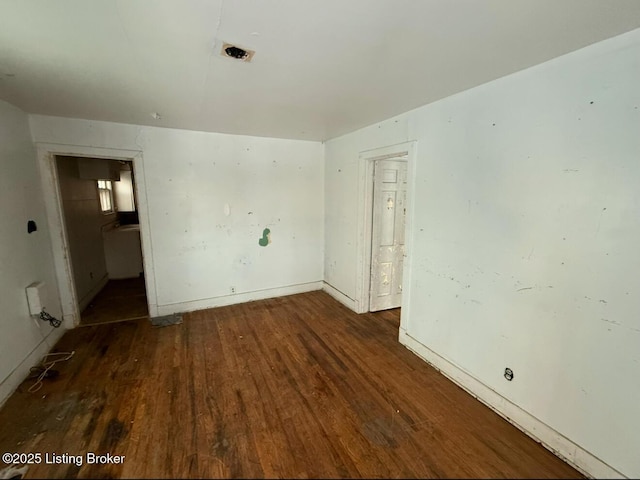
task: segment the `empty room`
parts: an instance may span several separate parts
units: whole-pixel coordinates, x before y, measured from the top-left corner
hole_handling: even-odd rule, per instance
[[[1,0],[0,5],[0,329],[0,478],[640,478],[640,1],[625,0]]]

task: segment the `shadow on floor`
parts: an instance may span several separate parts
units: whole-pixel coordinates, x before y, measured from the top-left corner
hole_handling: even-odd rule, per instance
[[[82,326],[116,322],[135,319],[148,318],[148,310],[144,278],[142,276],[137,278],[117,280],[109,280],[106,285],[82,312],[80,325]]]

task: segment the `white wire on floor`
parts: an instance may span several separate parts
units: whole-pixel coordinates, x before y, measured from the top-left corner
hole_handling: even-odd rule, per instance
[[[41,372],[36,381],[28,390],[31,393],[37,392],[42,386],[42,381],[45,377],[51,368],[57,363],[69,360],[75,354],[75,350],[71,352],[62,352],[50,353],[44,356],[40,365],[45,369]],[[63,358],[56,358],[52,360],[48,360],[49,357],[60,356],[64,356]]]

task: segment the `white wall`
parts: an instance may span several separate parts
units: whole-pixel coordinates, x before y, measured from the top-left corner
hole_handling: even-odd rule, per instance
[[[325,234],[324,281],[346,297],[345,305],[356,305],[357,260],[358,230],[358,208],[364,193],[359,191],[358,179],[359,173],[358,157],[361,152],[381,147],[402,143],[408,141],[406,116],[400,116],[331,140],[325,143]]]
[[[108,279],[104,252],[102,231],[103,227],[116,221],[115,213],[104,215],[101,210],[97,187],[96,180],[80,179],[78,172],[77,158],[60,156],[57,160],[57,170],[62,200],[68,241],[70,249],[76,291],[81,311],[86,306],[106,283]]]
[[[339,198],[354,202],[356,162],[358,151],[417,139],[417,160],[412,178],[413,200],[411,250],[405,271],[412,278],[403,303],[401,341],[581,468],[596,476],[640,476],[640,279],[640,61],[640,29],[418,109],[326,143],[327,219],[325,227],[327,280],[349,296],[355,291],[356,260],[353,256],[354,230],[344,226],[357,224],[356,207],[339,210]],[[506,366],[514,370],[515,378],[510,383],[502,376]]]
[[[133,188],[133,184],[131,170],[124,169],[120,171],[120,180],[113,182],[113,191],[115,203],[117,207],[118,212],[135,212],[136,208]]]
[[[33,139],[38,142],[142,151],[142,165],[136,165],[135,178],[143,178],[148,211],[141,219],[141,228],[149,228],[152,248],[144,253],[151,256],[154,274],[150,298],[152,315],[197,309],[320,288],[323,274],[323,147],[321,143],[187,131],[42,116],[30,116]],[[272,243],[264,248],[257,243],[265,228],[270,228]],[[149,225],[142,224],[146,216]]]
[[[0,100],[0,164],[2,171],[0,178],[0,275],[0,303],[2,310],[0,321],[0,404],[4,402],[26,376],[30,367],[39,362],[63,332],[64,328],[54,329],[47,323],[30,317],[25,288],[31,283],[42,280],[46,286],[46,297],[43,302],[47,312],[59,319],[61,314],[53,267],[49,237],[35,153],[31,139],[26,115],[20,109]],[[27,220],[35,220],[38,231],[27,234]]]

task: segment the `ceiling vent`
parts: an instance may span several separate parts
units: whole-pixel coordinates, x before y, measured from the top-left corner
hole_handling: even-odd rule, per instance
[[[253,57],[255,53],[254,51],[245,49],[225,42],[222,47],[221,55],[234,59],[246,62],[250,62]]]

